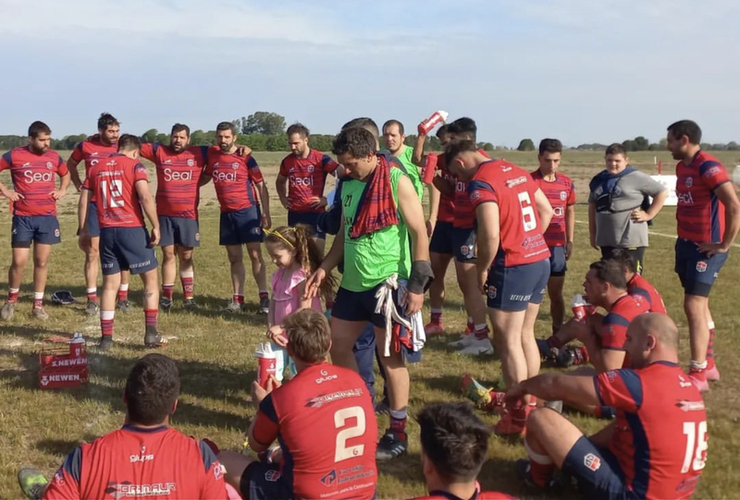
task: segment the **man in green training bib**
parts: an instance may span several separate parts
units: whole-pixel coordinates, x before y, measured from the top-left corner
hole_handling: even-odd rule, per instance
[[[428,240],[421,203],[409,178],[392,156],[378,151],[375,135],[365,129],[356,127],[344,130],[334,140],[333,151],[350,176],[342,180],[341,191],[342,217],[341,228],[321,266],[309,279],[306,287],[308,296],[313,296],[328,273],[344,259],[344,272],[332,313],[332,341],[331,356],[334,364],[358,370],[352,349],[367,322],[373,323],[381,364],[386,373],[392,425],[380,441],[376,455],[377,460],[389,460],[407,451],[406,416],[409,394],[409,374],[404,362],[418,359],[423,338],[423,326],[419,312],[423,304],[425,290],[433,278],[429,261]],[[381,313],[375,312],[379,304]]]
[[[385,122],[382,128],[385,146],[391,154],[398,159],[405,169],[408,176],[411,181],[420,201],[423,201],[423,194],[424,186],[421,180],[419,168],[413,161],[413,154],[414,148],[410,147],[405,144],[405,132],[403,124],[399,120],[392,119]]]

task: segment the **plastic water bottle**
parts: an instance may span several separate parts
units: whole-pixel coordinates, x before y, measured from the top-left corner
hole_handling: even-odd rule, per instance
[[[448,112],[439,110],[435,112],[428,118],[419,124],[417,130],[420,135],[425,135],[429,133],[437,124],[445,122],[449,116]]]

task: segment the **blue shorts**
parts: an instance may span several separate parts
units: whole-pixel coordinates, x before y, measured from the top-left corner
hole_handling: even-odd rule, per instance
[[[225,212],[220,214],[220,232],[219,245],[224,246],[239,245],[256,242],[260,242],[264,241],[264,233],[261,226],[261,211],[257,206],[252,207],[232,212]]]
[[[453,252],[455,257],[458,262],[468,262],[476,259],[475,249],[476,241],[476,232],[474,228],[453,228],[451,233],[452,237]]]
[[[689,240],[679,238],[675,245],[675,271],[678,275],[685,294],[708,297],[713,285],[728,257],[728,253],[718,254],[708,257],[699,251],[697,244]]]
[[[12,227],[11,248],[29,248],[32,242],[40,244],[54,245],[61,242],[59,221],[56,216],[24,216],[14,215],[12,219]]]
[[[88,205],[88,209],[87,222],[86,226],[88,234],[92,237],[100,237],[101,233],[99,224],[98,213],[97,207],[95,202],[90,202]]]
[[[278,464],[267,464],[257,461],[249,464],[244,471],[240,480],[239,493],[244,500],[293,499],[293,493],[286,480],[281,474],[280,469]]]
[[[166,246],[177,245],[191,248],[199,246],[200,239],[199,226],[198,220],[194,219],[164,216],[160,214],[159,219],[161,237],[160,240],[160,246]]]
[[[437,222],[432,235],[430,243],[430,252],[447,255],[454,255],[454,249],[452,237],[453,229],[453,222]]]
[[[530,303],[538,304],[542,302],[546,287],[550,274],[550,264],[549,259],[544,259],[538,262],[516,266],[504,267],[496,258],[489,272],[487,286],[487,306],[491,308],[508,311],[525,311]]]
[[[381,284],[369,290],[360,292],[352,292],[340,286],[336,294],[334,307],[332,309],[332,317],[345,321],[358,322],[370,322],[377,328],[385,329],[385,315],[375,313],[376,300],[375,296],[376,290],[383,284]],[[421,360],[421,351],[413,351],[402,345],[402,353],[405,360],[411,363],[417,362]],[[402,317],[406,317],[401,306],[397,289],[393,293],[393,299],[398,312]],[[368,339],[363,339],[366,346]]]
[[[288,226],[293,227],[299,224],[307,225],[311,227],[316,237],[322,239],[326,239],[326,233],[320,230],[318,223],[321,212],[298,212],[288,211]]]
[[[616,458],[610,451],[597,446],[586,437],[582,436],[569,452],[563,463],[563,472],[576,478],[580,489],[585,498],[595,498],[613,500],[635,500],[640,498],[635,492],[630,490],[626,485],[623,474]]]
[[[123,270],[130,270],[131,274],[137,275],[156,269],[158,265],[154,250],[150,243],[150,237],[145,227],[124,227],[120,228],[102,228],[100,238],[100,256],[103,275],[117,274]]]
[[[565,247],[561,246],[550,246],[549,249],[551,254],[550,259],[550,277],[560,277],[565,275],[567,270],[567,263],[565,255]]]

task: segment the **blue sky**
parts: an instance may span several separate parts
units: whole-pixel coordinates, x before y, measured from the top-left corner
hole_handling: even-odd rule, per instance
[[[479,139],[513,147],[523,138],[558,137],[567,144],[620,141],[641,134],[657,142],[670,122],[687,117],[698,121],[708,142],[740,141],[740,100],[738,96],[740,37],[735,35],[740,3],[734,0],[507,0],[408,1],[316,0],[312,2],[231,0],[0,0],[4,70],[0,91],[5,98],[0,115],[0,134],[24,134],[29,122],[40,118],[51,126],[56,136],[93,131],[100,111],[110,111],[122,121],[122,130],[139,134],[152,127],[165,132],[177,120],[197,129],[213,129],[217,123],[259,111],[276,111],[289,122],[301,121],[316,133],[333,133],[350,118],[367,114],[379,122],[399,118],[409,129],[437,108],[449,111],[452,117],[470,116],[479,123]]]

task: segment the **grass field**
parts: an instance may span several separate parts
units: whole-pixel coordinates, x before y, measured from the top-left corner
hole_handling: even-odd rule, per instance
[[[140,279],[132,279],[132,313],[116,315],[116,346],[106,354],[90,353],[90,384],[75,390],[42,391],[37,386],[39,340],[47,336],[81,331],[93,343],[99,336],[98,319],[83,316],[84,303],[63,308],[47,305],[51,318],[45,325],[31,319],[31,268],[26,271],[20,304],[11,323],[0,323],[0,499],[21,498],[15,477],[18,467],[31,463],[51,475],[72,447],[120,427],[125,411],[121,397],[125,376],[135,360],[142,356],[143,320]],[[180,404],[171,422],[186,434],[211,438],[223,448],[240,449],[243,432],[254,412],[247,390],[255,375],[254,347],[264,336],[265,318],[255,313],[227,315],[218,311],[230,297],[229,268],[224,250],[218,246],[218,209],[211,184],[204,188],[201,209],[201,246],[196,252],[196,297],[202,308],[194,312],[185,312],[178,303],[170,313],[160,315],[160,330],[173,341],[162,351],[179,362],[182,381]],[[712,293],[712,308],[717,326],[716,352],[722,378],[707,395],[710,439],[708,463],[694,498],[737,498],[740,494],[740,476],[732,472],[740,460],[735,455],[740,446],[737,430],[740,402],[735,382],[740,374],[740,364],[732,346],[740,340],[740,321],[735,294],[740,277],[739,256],[731,256]],[[446,278],[448,294],[444,320],[450,334],[429,340],[422,363],[410,367],[412,383],[410,408],[412,414],[428,402],[460,400],[460,377],[465,371],[493,384],[501,373],[498,358],[471,359],[449,353],[444,346],[466,326],[461,297],[451,267]],[[674,209],[666,207],[651,230],[668,236],[653,236],[647,253],[645,276],[659,289],[682,334],[681,361],[688,364],[687,327],[681,304],[682,292],[673,270]],[[76,194],[69,194],[59,210],[64,241],[52,253],[47,297],[57,289],[70,289],[77,298],[84,298],[83,255],[74,239]],[[416,424],[410,421],[410,454],[380,466],[379,498],[403,498],[424,493]],[[491,437],[489,458],[479,479],[486,489],[495,489],[526,498],[538,498],[522,486],[514,471],[514,459],[526,456],[522,444]],[[586,206],[577,205],[576,247],[564,289],[567,298],[580,291],[587,265],[599,256],[587,245]],[[602,167],[602,153],[566,152],[562,170],[575,178],[581,202],[585,201],[587,181]],[[274,225],[284,224],[287,216],[274,195],[273,181],[282,154],[256,153],[271,188]],[[10,218],[4,204],[0,219],[0,248],[10,249]],[[536,154],[505,151],[500,155],[525,167],[535,166]],[[654,174],[653,152],[636,155],[632,164]],[[544,302],[537,326],[538,337],[549,333],[548,301]],[[574,414],[571,418],[588,431],[598,430],[605,423]],[[2,252],[1,295],[7,290],[6,270],[10,262],[10,251]],[[246,298],[256,311],[257,289],[248,277]],[[659,157],[670,174],[674,162],[662,151]],[[738,158],[726,154],[720,158],[732,169]],[[386,417],[377,422],[381,431],[388,425]],[[175,300],[181,297],[178,283]],[[485,416],[493,424],[496,417]]]

